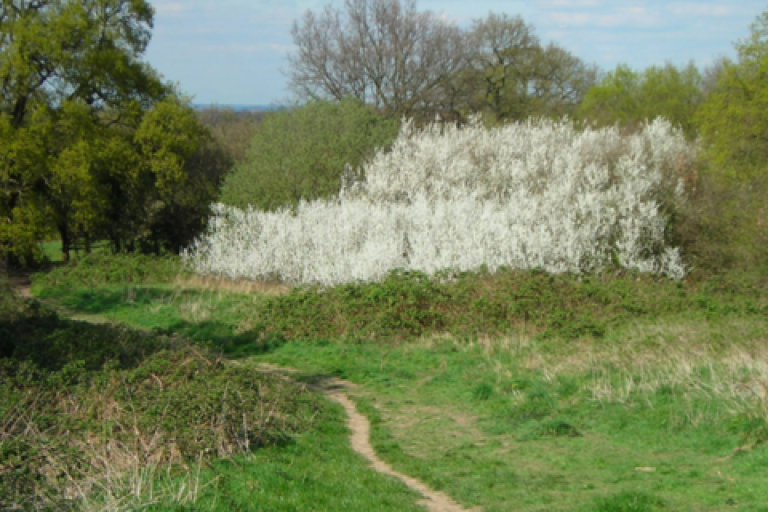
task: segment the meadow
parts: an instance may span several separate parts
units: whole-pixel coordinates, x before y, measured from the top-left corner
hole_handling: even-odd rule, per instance
[[[244,366],[266,362],[299,369],[294,378],[310,382],[332,374],[357,384],[349,394],[372,423],[372,441],[378,454],[397,469],[445,492],[466,507],[487,510],[629,510],[768,510],[768,490],[764,477],[768,431],[768,369],[765,345],[767,301],[764,276],[734,273],[697,281],[678,281],[630,273],[588,277],[527,271],[473,274],[443,284],[414,273],[394,273],[382,281],[335,287],[282,287],[219,281],[202,282],[186,273],[169,282],[165,273],[130,277],[133,257],[93,258],[35,277],[33,289],[38,297],[65,310],[167,335],[183,335]],[[316,397],[326,412],[287,446],[268,447],[202,468],[195,503],[206,510],[317,510],[311,505],[321,499],[325,509],[351,509],[394,510],[418,498],[389,478],[354,476],[366,463],[349,451],[338,409]],[[386,485],[399,502],[368,491]],[[155,510],[185,510],[161,505]]]
[[[707,241],[686,239],[697,204],[689,187],[701,164],[696,147],[664,120],[647,124],[640,132],[575,127],[571,122],[532,121],[488,129],[476,122],[461,130],[434,125],[417,129],[406,123],[390,151],[378,153],[360,173],[348,172],[339,195],[269,212],[216,205],[206,231],[181,255],[152,256],[95,251],[31,276],[34,299],[21,299],[5,287],[0,325],[4,403],[0,407],[2,506],[46,510],[419,510],[420,496],[395,479],[375,472],[350,446],[343,412],[310,386],[331,376],[349,380],[347,394],[371,423],[371,441],[377,454],[394,468],[453,498],[469,511],[541,511],[768,510],[768,487],[763,474],[768,455],[767,273],[758,263],[714,270],[686,257]],[[295,369],[290,374],[263,370],[265,364]],[[42,249],[51,255],[59,252],[52,242]]]

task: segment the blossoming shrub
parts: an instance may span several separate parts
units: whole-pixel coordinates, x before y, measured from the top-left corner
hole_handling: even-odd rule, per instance
[[[695,148],[666,120],[656,119],[637,134],[623,135],[615,128],[577,130],[570,121],[535,120],[488,129],[477,120],[462,128],[435,124],[420,130],[406,122],[390,151],[378,153],[357,175],[348,175],[337,199],[302,202],[295,209],[270,212],[216,205],[207,232],[182,255],[199,274],[222,274],[231,278],[276,279],[292,282],[334,285],[347,282],[379,280],[396,267],[433,274],[441,270],[469,271],[484,267],[491,271],[504,267],[524,269],[539,268],[552,273],[598,271],[611,265],[678,278],[686,273],[678,250],[665,244],[666,212],[674,211],[683,199],[682,173],[694,162]]]

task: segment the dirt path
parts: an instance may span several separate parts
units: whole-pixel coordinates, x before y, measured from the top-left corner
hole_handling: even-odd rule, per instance
[[[381,473],[395,477],[412,489],[420,493],[425,498],[417,502],[431,512],[475,512],[481,509],[465,509],[446,494],[432,489],[422,482],[395,470],[377,456],[370,442],[370,424],[367,418],[358,412],[354,403],[347,395],[346,391],[353,388],[354,384],[338,378],[329,378],[315,384],[306,386],[314,391],[320,392],[329,398],[339,403],[344,409],[348,418],[347,424],[351,432],[350,439],[352,448],[367,459],[375,470]],[[273,365],[263,363],[258,366],[262,372],[278,375],[288,380],[293,380],[285,374],[296,373],[295,369],[278,367]]]
[[[414,478],[397,471],[377,456],[370,442],[370,423],[367,418],[358,412],[354,403],[347,395],[346,391],[355,387],[351,382],[336,378],[328,378],[307,387],[324,395],[340,404],[344,408],[348,419],[347,423],[351,432],[350,437],[351,446],[358,453],[365,457],[376,471],[397,478],[410,488],[421,494],[424,498],[418,502],[431,512],[478,512],[479,508],[469,510],[464,508],[447,495],[443,493],[432,489],[422,482]],[[287,375],[298,372],[294,369],[262,363],[257,366],[258,371],[279,376],[284,379],[294,381]],[[22,277],[9,280],[16,293],[23,297],[32,298],[29,279]],[[77,317],[76,319],[99,323],[97,317]]]

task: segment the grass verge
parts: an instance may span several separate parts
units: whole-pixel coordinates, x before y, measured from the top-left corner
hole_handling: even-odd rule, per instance
[[[759,382],[766,382],[765,349],[750,352],[736,345],[714,353],[693,353],[686,347],[670,348],[667,360],[648,365],[653,350],[630,343],[621,363],[615,347],[582,341],[583,357],[553,353],[539,359],[545,348],[531,341],[511,340],[472,345],[450,340],[426,341],[391,348],[374,345],[291,343],[257,358],[301,368],[308,374],[326,373],[342,376],[360,384],[356,398],[360,410],[371,420],[374,447],[379,455],[401,471],[417,477],[468,506],[481,506],[486,511],[522,510],[754,510],[768,510],[768,488],[761,468],[767,460],[765,402]]]
[[[355,399],[373,424],[373,441],[378,453],[400,471],[411,474],[469,506],[483,506],[485,511],[514,510],[768,510],[768,491],[762,471],[768,461],[767,299],[764,277],[733,274],[680,283],[626,275],[583,278],[512,272],[491,276],[477,273],[431,281],[420,275],[396,273],[383,283],[345,286],[329,290],[302,287],[281,295],[247,294],[156,285],[124,286],[119,285],[36,287],[37,293],[73,308],[172,331],[193,332],[236,354],[301,369],[305,375],[336,375],[360,384]]]
[[[244,368],[229,365],[203,347],[194,345],[182,337],[151,334],[113,325],[96,325],[65,320],[36,302],[18,300],[4,287],[0,296],[0,429],[0,509],[80,509],[115,481],[158,468],[177,468],[249,452],[262,446],[284,444],[309,428],[323,403],[300,386]],[[129,490],[117,491],[123,498]]]

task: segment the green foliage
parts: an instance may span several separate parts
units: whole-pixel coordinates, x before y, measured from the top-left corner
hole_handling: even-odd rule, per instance
[[[70,309],[182,332],[195,339],[210,340],[223,348],[247,347],[249,342],[260,351],[266,350],[272,335],[287,339],[345,339],[353,341],[372,340],[384,343],[412,340],[425,336],[450,334],[461,339],[529,334],[541,341],[575,340],[582,338],[604,339],[609,333],[643,318],[682,314],[706,320],[728,318],[763,318],[768,310],[764,275],[732,273],[709,277],[699,281],[677,282],[632,275],[584,277],[510,271],[490,275],[466,274],[439,281],[414,272],[394,272],[381,282],[350,284],[331,289],[311,287],[295,288],[285,294],[253,297],[237,294],[149,288],[139,285],[99,285],[110,282],[166,282],[163,272],[142,274],[126,264],[127,269],[109,271],[85,266],[53,271],[50,277],[35,277],[35,288],[43,297],[54,298]],[[198,311],[196,316],[184,310]]]
[[[386,147],[394,140],[398,129],[397,122],[384,119],[374,111],[358,100],[346,99],[339,102],[314,101],[302,106],[267,114],[256,128],[247,157],[227,177],[222,187],[221,202],[240,207],[252,206],[269,210],[295,205],[302,199],[307,200],[330,197],[338,193],[341,186],[341,179],[347,164],[355,168],[372,156],[377,149]]]
[[[714,89],[702,106],[698,118],[702,137],[708,148],[708,153],[721,168],[721,172],[738,181],[744,182],[758,175],[764,174],[766,157],[768,153],[764,139],[768,122],[768,48],[768,11],[752,23],[750,36],[737,44],[738,62],[725,61]]]
[[[75,487],[87,497],[107,481],[93,486],[106,474],[115,476],[138,469],[132,465],[191,463],[246,452],[267,445],[282,443],[308,428],[320,408],[304,389],[280,379],[228,364],[179,337],[159,336],[118,327],[66,321],[37,303],[11,299],[13,306],[0,309],[0,459],[0,509],[78,509],[77,502],[66,498]]]
[[[750,36],[736,45],[738,61],[722,60],[722,67],[716,76],[716,83],[697,112],[696,119],[705,156],[698,172],[686,183],[689,199],[687,207],[678,223],[680,243],[690,255],[689,259],[697,266],[711,272],[726,268],[765,269],[768,262],[768,237],[766,213],[768,209],[768,182],[765,163],[768,156],[764,139],[768,123],[768,16],[766,12],[752,24]]]
[[[583,278],[565,275],[549,275],[537,272],[500,272],[495,275],[465,274],[450,280],[431,279],[419,273],[395,271],[379,283],[351,284],[329,289],[297,288],[285,295],[266,299],[251,315],[263,328],[283,333],[290,338],[331,338],[340,336],[355,339],[400,340],[447,332],[460,337],[491,336],[514,334],[522,331],[536,334],[541,339],[574,339],[582,337],[601,337],[611,328],[639,317],[652,317],[682,311],[710,315],[732,314],[747,315],[764,315],[768,309],[766,298],[754,276],[726,276],[697,283],[677,283],[640,276],[613,277],[601,276]],[[723,281],[740,290],[738,295],[723,294],[718,287]]]
[[[692,62],[681,68],[668,63],[664,66],[652,66],[642,71],[634,71],[626,65],[619,65],[614,71],[607,73],[600,83],[591,87],[586,93],[577,113],[577,117],[595,122],[599,125],[611,125],[616,123],[632,128],[657,117],[664,117],[680,127],[689,138],[696,137],[696,128],[694,120],[697,110],[703,99],[701,74]]]
[[[138,254],[115,254],[93,253],[77,259],[66,265],[60,266],[46,273],[34,274],[32,278],[35,287],[62,287],[67,288],[90,287],[102,284],[116,283],[121,284],[128,283],[171,282],[177,278],[187,274],[177,256],[168,256],[162,257]]]
[[[730,172],[709,161],[686,185],[688,199],[677,212],[670,226],[669,233],[672,243],[681,247],[685,258],[695,274],[710,275],[723,272],[742,272],[746,274],[764,275],[768,266],[768,217],[768,180],[763,176],[740,181],[728,176]]]
[[[199,172],[192,178],[188,162],[207,138],[193,110],[140,59],[149,43],[153,9],[143,0],[126,3],[116,0],[88,0],[21,4],[1,9],[0,30],[4,43],[0,55],[0,184],[0,251],[14,262],[26,264],[35,259],[34,243],[58,231],[64,259],[77,241],[87,246],[94,240],[109,238],[114,250],[176,248],[194,236],[216,191],[200,185],[201,177],[218,187],[218,176]],[[175,222],[191,217],[194,229],[182,230],[185,241],[163,239],[167,232],[155,228],[160,218],[165,222]],[[205,207],[188,208],[189,202],[202,202]],[[191,198],[189,189],[207,191]]]

